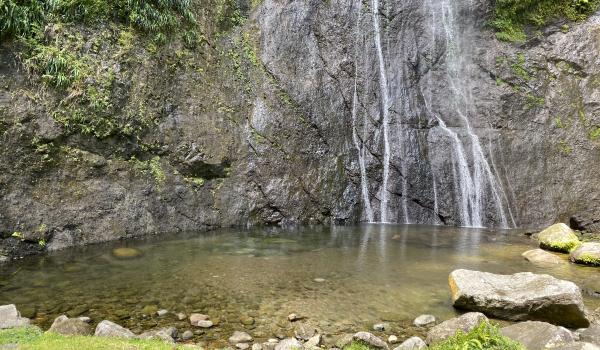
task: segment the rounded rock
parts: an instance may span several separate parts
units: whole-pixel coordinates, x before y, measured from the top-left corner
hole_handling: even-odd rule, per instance
[[[421,315],[416,318],[413,322],[414,325],[418,327],[424,327],[436,323],[436,318],[434,317],[436,316],[424,314],[426,315]]]
[[[116,248],[112,250],[112,255],[117,258],[122,259],[130,259],[139,257],[143,254],[138,249],[132,248],[120,247],[122,248]]]

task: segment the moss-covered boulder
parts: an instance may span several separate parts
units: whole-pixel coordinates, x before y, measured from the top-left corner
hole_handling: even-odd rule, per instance
[[[584,243],[571,252],[570,256],[570,260],[575,263],[596,266],[600,266],[600,243],[594,243],[590,242],[588,243]]]
[[[538,238],[541,248],[554,251],[569,253],[580,245],[579,239],[573,230],[563,223],[558,223],[547,228],[538,234]]]

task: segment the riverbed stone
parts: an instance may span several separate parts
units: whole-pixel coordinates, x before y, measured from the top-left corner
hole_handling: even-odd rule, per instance
[[[212,321],[208,320],[201,320],[197,322],[196,326],[202,328],[210,328],[214,326],[214,323]]]
[[[592,323],[588,328],[581,331],[580,334],[580,340],[584,342],[588,342],[598,344],[600,344],[600,324],[596,323]]]
[[[459,331],[466,333],[473,329],[483,322],[488,322],[488,318],[484,314],[477,312],[470,312],[463,315],[443,322],[430,329],[427,335],[426,343],[430,345],[440,342],[454,335]]]
[[[419,337],[414,336],[408,339],[398,346],[398,347],[394,348],[394,350],[412,350],[423,349],[427,348],[427,344]]]
[[[134,338],[135,334],[128,329],[108,320],[103,320],[96,327],[94,335],[101,337],[108,337],[129,338]]]
[[[198,324],[200,321],[204,321],[208,320],[209,316],[204,314],[194,313],[189,316],[190,324],[194,326],[198,326]]]
[[[234,333],[228,338],[229,343],[234,344],[241,343],[245,343],[253,341],[253,337],[248,334],[248,333],[240,331],[234,331]]]
[[[397,336],[393,335],[390,335],[388,338],[388,343],[393,344],[399,343],[398,342],[399,340]]]
[[[544,267],[545,266],[549,266],[561,264],[566,263],[561,258],[554,254],[549,252],[542,249],[534,249],[524,252],[522,255],[525,259],[533,264]]]
[[[9,328],[22,327],[26,326],[30,324],[30,320],[28,318],[22,317],[14,304],[4,305],[0,306],[0,329],[5,329]]]
[[[160,329],[147,331],[136,337],[140,339],[155,340],[161,340],[170,343],[174,343],[177,336],[177,331],[175,327],[164,328]]]
[[[235,346],[236,348],[241,350],[245,350],[250,348],[250,345],[247,343],[239,343],[235,344]]]
[[[343,349],[353,341],[353,338],[354,334],[347,333],[339,336],[337,338],[335,342],[335,346],[338,348]]]
[[[157,311],[157,315],[160,317],[164,316],[168,314],[168,310],[164,309],[159,310]]]
[[[141,251],[137,250],[139,249],[122,247],[120,248],[116,248],[112,250],[112,255],[120,259],[131,259],[136,258],[142,255]]]
[[[568,253],[577,247],[580,243],[579,239],[573,230],[563,223],[559,223],[549,227],[542,231],[537,236],[541,248],[554,251]]]
[[[253,343],[251,349],[254,350],[263,350],[263,346],[259,343]]]
[[[436,320],[435,316],[431,315],[424,314],[417,317],[413,322],[414,325],[418,327],[424,327],[430,325],[435,324]]]
[[[586,316],[581,291],[574,283],[557,279],[549,275],[539,275],[527,272],[510,275],[500,275],[484,272],[465,270],[455,270],[450,275],[449,281],[453,304],[456,308],[473,311],[478,311],[497,318],[514,321],[535,320],[542,321],[573,328],[585,327],[589,326],[589,321]]]
[[[65,315],[61,315],[55,319],[48,331],[49,332],[57,333],[63,335],[81,335],[83,336],[92,334],[92,329],[89,324],[77,318],[69,318]]]
[[[193,337],[194,336],[192,331],[191,330],[187,330],[181,335],[181,339],[184,341],[186,341],[192,339]]]
[[[321,336],[318,334],[316,334],[316,335],[307,340],[304,344],[304,347],[307,349],[311,349],[318,348],[321,342]]]
[[[305,341],[313,337],[314,335],[318,333],[318,332],[315,326],[310,323],[299,323],[294,326],[294,334],[297,339]]]
[[[595,344],[584,342],[573,342],[575,343],[571,343],[562,345],[555,347],[552,348],[552,350],[600,350],[600,346],[595,345]]]
[[[389,325],[385,323],[378,323],[373,325],[373,330],[377,331],[382,332],[389,328]]]
[[[389,347],[386,342],[369,332],[358,332],[353,335],[353,340],[362,342],[374,348],[381,349],[389,349]]]
[[[533,321],[526,321],[506,327],[500,329],[501,334],[507,337],[519,342],[524,345],[527,350],[541,350],[571,343],[576,341],[575,337],[568,329],[545,322]]]
[[[281,340],[274,348],[274,350],[300,350],[304,349],[303,345],[296,339],[294,338],[288,338]]]
[[[582,244],[570,253],[570,260],[575,263],[586,265],[596,266],[600,266],[600,243],[591,242],[587,242]]]

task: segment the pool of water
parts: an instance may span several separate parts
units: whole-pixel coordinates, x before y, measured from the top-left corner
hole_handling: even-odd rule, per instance
[[[186,320],[178,321],[174,313],[206,312],[218,326],[197,333],[195,338],[215,347],[234,330],[246,330],[259,339],[291,334],[293,327],[287,320],[287,314],[298,313],[330,335],[370,328],[375,322],[388,321],[396,333],[413,332],[408,325],[419,314],[430,313],[444,320],[456,314],[449,300],[448,275],[453,269],[464,268],[499,273],[531,272],[546,273],[575,282],[587,289],[600,291],[600,278],[596,269],[567,264],[553,268],[540,268],[524,260],[520,254],[536,245],[519,231],[508,231],[439,227],[391,225],[362,225],[349,227],[277,229],[233,229],[171,237],[165,240],[150,240],[95,246],[44,256],[28,258],[0,268],[0,305],[13,303],[36,323],[46,329],[59,314],[90,316],[95,323],[107,318],[138,332],[159,326],[174,325],[181,331],[191,328]],[[139,249],[140,257],[126,259],[116,258],[112,249],[125,246]],[[174,312],[164,317],[146,314],[156,308]],[[598,299],[586,298],[586,306],[592,310],[600,305]]]

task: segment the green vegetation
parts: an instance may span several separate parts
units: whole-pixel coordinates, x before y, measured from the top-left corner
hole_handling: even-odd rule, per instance
[[[577,262],[592,266],[600,266],[600,259],[596,256],[592,254],[587,253],[583,253],[577,260]]]
[[[491,24],[497,31],[496,35],[498,39],[513,42],[524,42],[527,38],[525,31],[525,26],[530,26],[541,27],[553,19],[562,18],[566,18],[572,21],[584,20],[596,10],[600,4],[600,0],[496,0],[494,17]]]
[[[486,322],[485,321],[468,333],[463,333],[459,331],[456,335],[439,344],[434,345],[429,348],[431,350],[525,350],[525,347],[515,341],[501,335],[498,328],[495,326]]]
[[[184,349],[184,347],[157,341],[112,338],[76,336],[64,336],[53,333],[43,333],[38,327],[27,327],[14,329],[0,330],[0,345],[7,344],[19,344],[19,349],[28,350],[78,350],[82,349],[91,350],[118,349],[145,350],[163,350]]]

